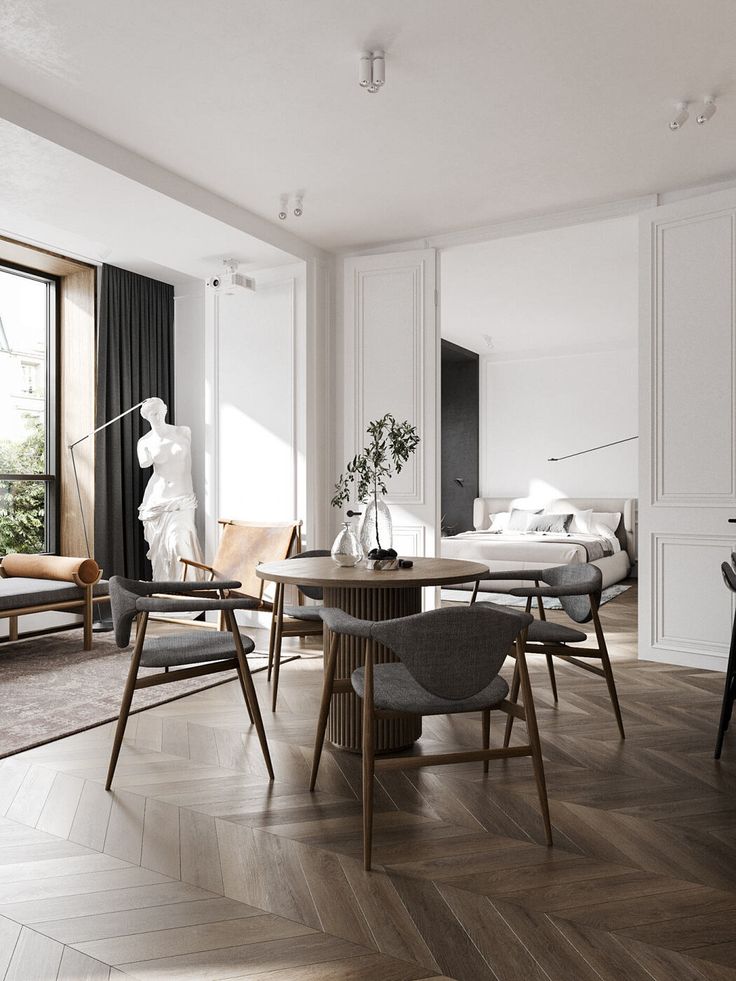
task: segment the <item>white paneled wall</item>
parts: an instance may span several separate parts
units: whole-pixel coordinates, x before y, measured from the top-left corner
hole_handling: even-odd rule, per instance
[[[256,290],[228,295],[209,294],[207,299],[208,349],[208,451],[207,504],[209,541],[217,542],[217,518],[276,522],[306,516],[306,368],[305,272],[302,264],[256,273]]]
[[[391,411],[399,421],[406,419],[417,427],[421,438],[420,446],[400,475],[391,481],[387,498],[395,525],[395,548],[403,555],[435,555],[438,520],[437,512],[438,422],[438,355],[439,343],[435,299],[435,252],[431,250],[349,257],[344,264],[343,354],[344,358],[343,415],[343,445],[337,461],[338,471],[365,445],[367,423]]]
[[[735,603],[723,582],[720,569],[736,546],[736,449],[736,192],[728,191],[662,207],[642,217],[641,418],[641,487],[639,511],[640,603],[639,651],[641,658],[725,670]]]

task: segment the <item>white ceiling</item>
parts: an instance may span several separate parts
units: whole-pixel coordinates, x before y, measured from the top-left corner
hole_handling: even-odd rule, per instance
[[[64,0],[5,0],[0,7],[0,83],[274,222],[280,192],[302,188],[306,191],[304,216],[287,224],[303,238],[330,249],[423,236],[511,218],[707,182],[736,174],[735,4],[730,0],[513,0],[308,0],[155,0]],[[678,134],[666,128],[673,101],[699,98],[712,90],[719,96],[719,112],[710,124],[699,128],[692,119]],[[359,49],[380,43],[387,49],[387,84],[378,95],[370,96],[356,85]]]
[[[0,233],[89,261],[110,263],[176,285],[185,285],[193,278],[203,280],[221,269],[224,256],[240,261],[243,271],[266,268],[293,261],[293,257],[247,234],[0,119]]]

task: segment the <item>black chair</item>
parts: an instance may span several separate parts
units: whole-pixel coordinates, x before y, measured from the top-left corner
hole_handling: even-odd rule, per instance
[[[724,736],[729,726],[736,692],[736,617],[732,626],[732,630],[729,654],[727,665],[723,699],[720,719],[714,755],[714,759],[720,759]],[[736,553],[732,553],[732,564],[722,563],[721,569],[725,583],[732,593],[736,593],[736,573],[733,568],[736,564]]]
[[[530,612],[533,598],[537,598],[538,616],[529,627],[525,649],[527,654],[545,654],[554,700],[558,700],[553,658],[557,657],[577,667],[605,678],[621,739],[625,738],[624,729],[613,672],[599,615],[599,609],[602,587],[602,575],[597,566],[585,563],[559,566],[536,570],[502,571],[487,574],[482,580],[501,580],[518,579],[535,581],[535,587],[519,587],[509,590],[512,595],[527,597],[526,610]],[[566,615],[577,624],[593,623],[597,646],[578,647],[588,639],[587,633],[569,626],[546,620],[543,597],[558,597]],[[514,673],[511,690],[511,701],[518,696],[519,685],[518,672]],[[505,746],[508,745],[514,716],[508,716]],[[588,662],[589,658],[600,659],[601,667]],[[473,595],[473,602],[477,594],[477,586]]]
[[[268,664],[268,679],[270,682],[273,673],[272,711],[276,711],[281,660],[282,638],[286,636],[307,636],[323,634],[323,625],[320,615],[321,605],[284,604],[284,586],[280,582],[277,587],[272,618]],[[321,587],[298,585],[299,599],[303,596],[321,602],[323,598],[323,591]],[[298,559],[327,557],[331,554],[329,550],[315,549],[293,554],[288,559]]]
[[[123,739],[134,691],[138,689],[232,669],[236,670],[251,723],[255,724],[264,759],[270,778],[275,779],[257,698],[246,656],[255,646],[251,638],[240,634],[235,618],[235,610],[258,608],[258,601],[248,597],[225,597],[225,592],[241,588],[240,581],[188,582],[145,582],[114,576],[110,580],[110,598],[117,645],[122,649],[129,648],[132,623],[137,620],[135,643],[117,725],[105,788],[110,789]],[[145,641],[149,613],[171,613],[217,611],[224,617],[227,631],[194,630],[161,635]],[[137,677],[140,667],[160,669],[156,674]],[[193,594],[207,592],[207,597]]]
[[[524,632],[533,619],[524,613],[487,608],[487,603],[458,609],[446,608],[384,621],[364,621],[337,609],[323,609],[321,615],[331,634],[313,758],[310,791],[315,788],[333,692],[352,691],[362,700],[363,826],[364,869],[371,869],[374,780],[375,769],[403,769],[482,760],[484,772],[488,772],[488,760],[531,756],[547,844],[553,843],[542,756],[531,689],[524,654]],[[405,715],[429,716],[480,712],[482,748],[423,755],[375,755],[374,720]],[[525,721],[528,737],[526,745],[490,750],[490,712],[496,709]],[[335,679],[340,635],[365,639],[365,665],[353,671],[350,679]],[[516,668],[523,694],[523,704],[511,704],[507,699],[509,686],[499,673],[508,652],[515,644]],[[388,663],[374,663],[376,644],[385,645],[399,660]]]

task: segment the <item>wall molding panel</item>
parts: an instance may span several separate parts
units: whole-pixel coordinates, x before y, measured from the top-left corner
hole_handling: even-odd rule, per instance
[[[439,334],[436,307],[436,255],[432,249],[411,252],[351,257],[343,262],[344,287],[342,331],[343,385],[342,412],[342,460],[337,459],[337,472],[343,472],[346,464],[365,444],[365,430],[369,422],[391,411],[398,420],[408,419],[418,430],[422,441],[399,476],[392,478],[386,499],[392,510],[397,536],[407,543],[400,548],[413,549],[409,554],[435,555],[439,532],[438,456],[439,432]]]

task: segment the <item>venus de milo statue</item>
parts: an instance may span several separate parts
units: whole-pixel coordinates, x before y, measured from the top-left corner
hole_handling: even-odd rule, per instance
[[[184,556],[201,563],[203,559],[195,524],[195,511],[198,503],[193,490],[191,471],[191,432],[189,427],[172,425],[165,422],[167,406],[160,398],[153,398],[146,401],[141,408],[141,416],[150,423],[152,429],[138,440],[137,451],[140,468],[153,467],[153,473],[146,487],[139,511],[139,517],[143,524],[145,538],[149,546],[148,557],[153,565],[153,580],[177,580],[181,578],[181,568],[178,558]]]

